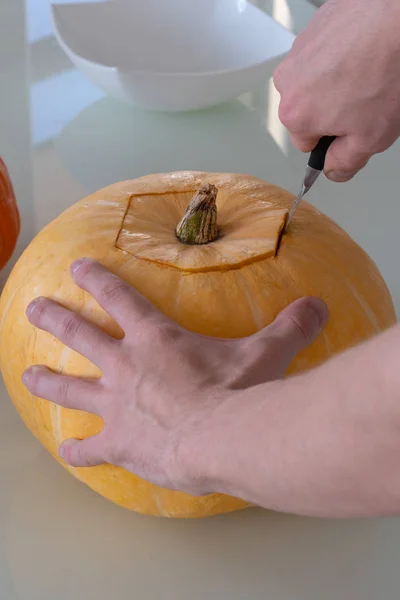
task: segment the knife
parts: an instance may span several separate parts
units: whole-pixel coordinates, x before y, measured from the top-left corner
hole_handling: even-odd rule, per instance
[[[295,212],[300,202],[304,196],[310,189],[320,175],[324,168],[326,154],[331,144],[336,138],[336,136],[324,136],[319,141],[317,145],[311,153],[307,165],[305,174],[300,191],[295,200],[290,210],[285,224],[283,233],[286,233]]]

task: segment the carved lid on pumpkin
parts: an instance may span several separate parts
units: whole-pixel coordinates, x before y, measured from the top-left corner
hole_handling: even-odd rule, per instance
[[[173,193],[166,193],[131,196],[116,242],[116,247],[137,257],[188,272],[201,272],[237,268],[255,261],[275,256],[288,211],[284,209],[276,209],[268,199],[262,200],[220,188],[218,192],[217,202],[218,216],[217,222],[219,235],[217,239],[205,245],[185,245],[176,238],[176,228],[196,190]]]

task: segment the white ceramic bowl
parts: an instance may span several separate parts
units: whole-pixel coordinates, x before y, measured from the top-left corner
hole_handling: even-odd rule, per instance
[[[198,109],[221,103],[255,87],[272,74],[274,68],[290,48],[294,40],[294,35],[246,0],[110,0],[94,2],[58,1],[52,1],[52,15],[55,33],[59,43],[74,64],[95,84],[114,97],[146,109],[166,111],[181,111]]]

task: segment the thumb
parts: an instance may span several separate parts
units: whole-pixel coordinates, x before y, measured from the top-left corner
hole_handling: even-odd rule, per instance
[[[355,136],[347,135],[348,136],[338,137],[331,145],[326,156],[324,171],[327,178],[336,182],[346,182],[350,180],[362,169],[366,166],[373,153],[365,151],[365,148]]]
[[[83,440],[73,439],[66,439],[60,446],[58,452],[61,459],[66,463],[74,467],[90,467],[99,465],[105,462],[103,455],[101,433]]]
[[[273,349],[273,356],[276,357],[275,367],[276,371],[276,378],[284,375],[290,363],[297,354],[308,346],[318,337],[325,325],[328,319],[328,309],[325,303],[318,298],[312,297],[306,297],[295,301],[282,311],[277,317],[273,323],[260,333]]]

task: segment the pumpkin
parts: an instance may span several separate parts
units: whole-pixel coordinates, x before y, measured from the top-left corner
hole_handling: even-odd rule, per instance
[[[334,354],[362,341],[395,323],[395,312],[390,294],[376,266],[364,251],[336,224],[305,201],[301,203],[287,233],[281,236],[293,197],[291,193],[251,176],[189,172],[179,172],[145,177],[109,186],[73,205],[41,231],[24,252],[7,281],[0,303],[0,366],[9,394],[25,424],[47,449],[71,474],[114,503],[140,513],[172,517],[200,517],[237,510],[248,506],[242,500],[218,494],[199,497],[159,488],[122,469],[109,465],[86,468],[73,468],[63,463],[57,453],[58,446],[67,437],[84,438],[98,433],[103,426],[100,417],[78,411],[67,410],[30,395],[21,381],[21,375],[31,364],[46,364],[53,370],[74,376],[98,377],[102,374],[90,361],[64,346],[50,335],[31,326],[24,313],[28,305],[37,296],[49,297],[80,313],[115,337],[121,337],[121,330],[90,296],[72,282],[69,269],[72,262],[81,257],[92,257],[127,281],[146,297],[162,312],[189,330],[210,336],[233,338],[251,335],[270,323],[284,307],[299,297],[313,295],[324,298],[330,310],[330,320],[320,337],[293,360],[288,373],[295,373],[321,364]]]
[[[0,269],[2,269],[10,259],[15,247],[20,231],[20,217],[13,188],[8,171],[5,164],[0,157]]]

